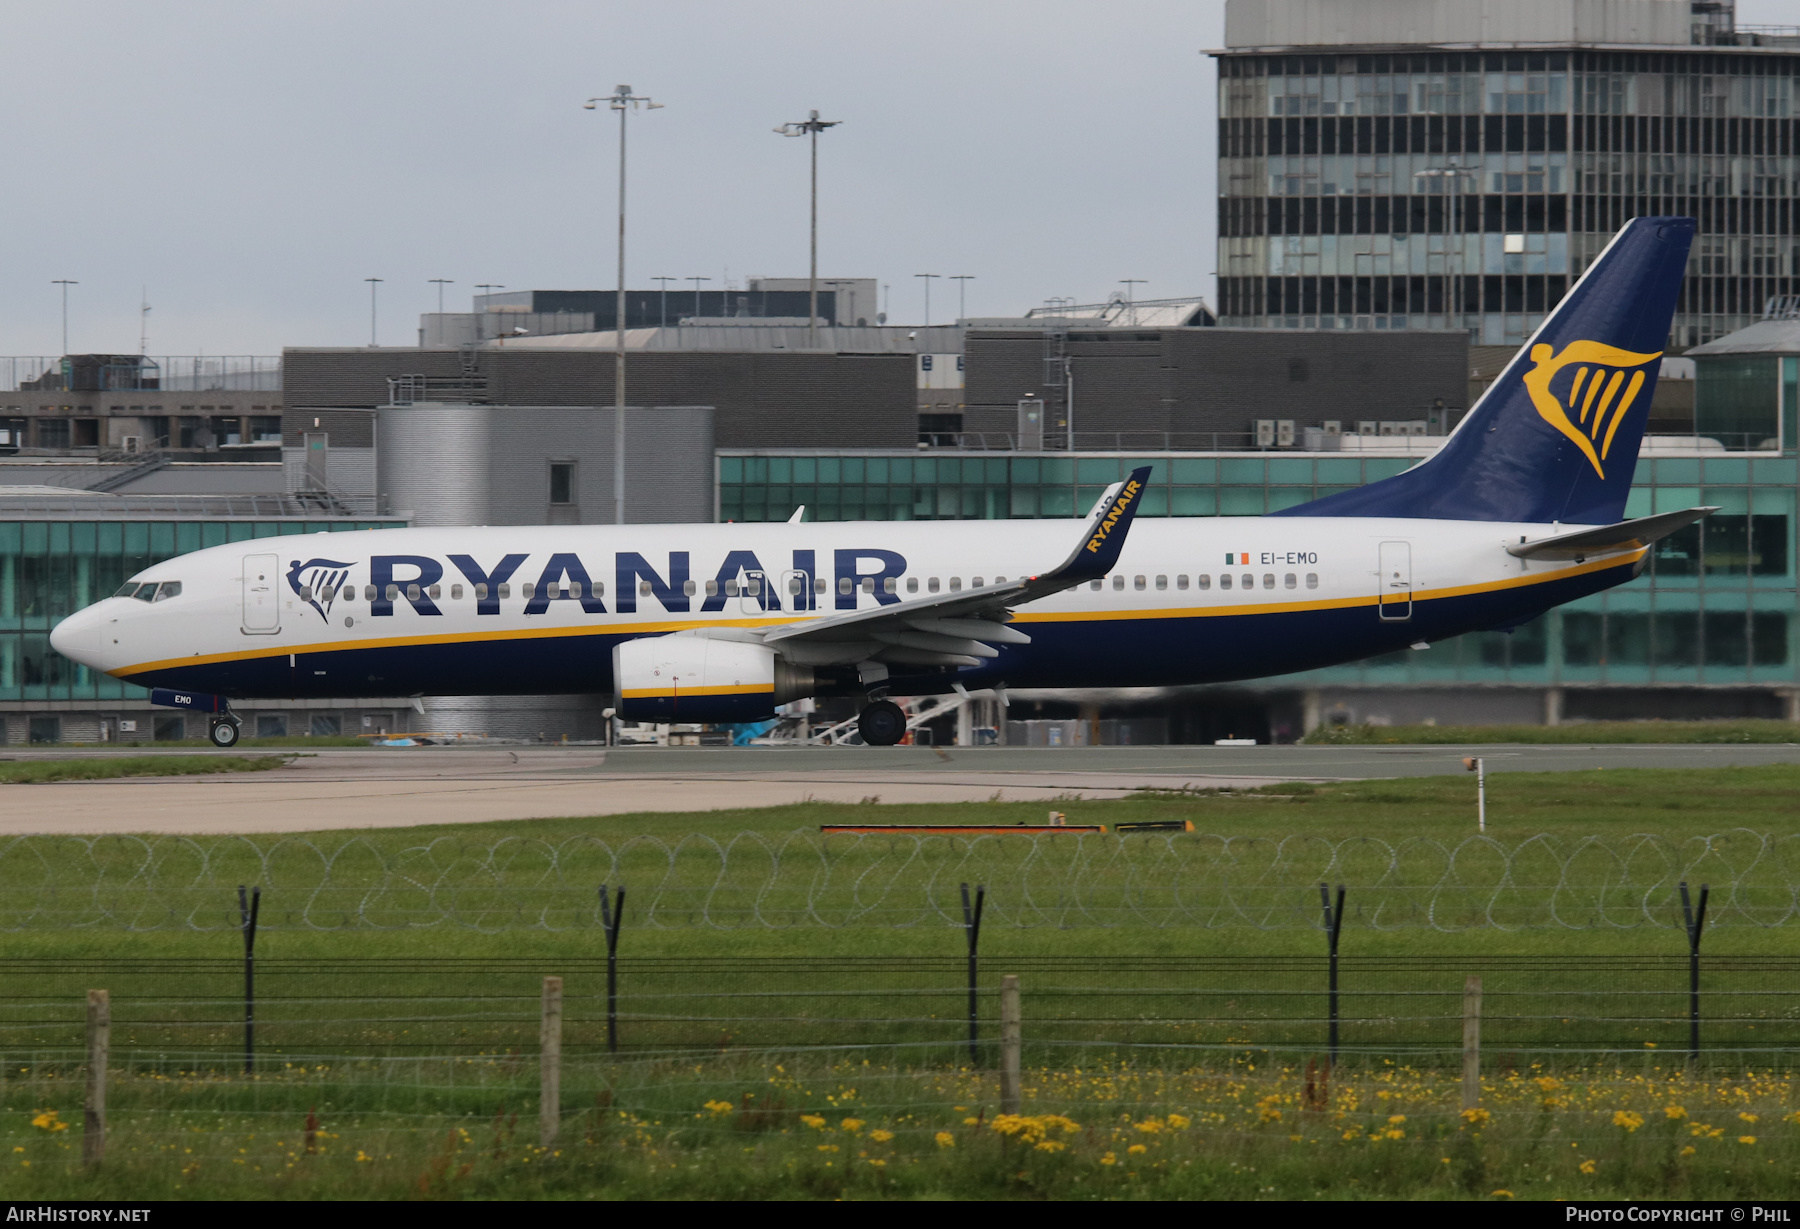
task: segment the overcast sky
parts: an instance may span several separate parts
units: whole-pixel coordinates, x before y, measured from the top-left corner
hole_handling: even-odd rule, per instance
[[[1222,0],[907,0],[655,0],[234,3],[65,1],[9,9],[0,56],[0,105],[9,117],[6,191],[0,195],[0,354],[60,353],[59,278],[70,278],[69,343],[73,351],[136,351],[140,294],[147,287],[151,354],[274,354],[285,344],[365,345],[369,335],[368,277],[380,277],[380,341],[412,345],[419,312],[436,309],[435,277],[454,279],[445,306],[464,309],[477,282],[524,289],[613,286],[617,119],[580,104],[625,82],[666,106],[631,119],[629,284],[648,287],[653,276],[805,276],[807,144],[770,131],[815,109],[844,125],[821,137],[821,277],[874,277],[891,287],[890,320],[916,324],[925,308],[917,273],[967,274],[969,315],[1015,314],[1058,294],[1096,302],[1134,277],[1139,298],[1214,293],[1215,71],[1202,50],[1222,42]],[[1790,0],[1744,0],[1740,20],[1779,21]],[[955,315],[955,289],[934,283],[932,319]]]

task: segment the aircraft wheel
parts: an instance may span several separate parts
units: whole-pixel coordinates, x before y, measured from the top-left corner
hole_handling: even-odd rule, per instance
[[[881,700],[873,703],[864,708],[858,718],[858,730],[865,744],[872,746],[890,746],[898,744],[906,732],[906,715],[899,705],[887,700]]]
[[[213,721],[209,729],[210,740],[216,747],[229,748],[238,744],[241,732],[240,722],[234,716]]]

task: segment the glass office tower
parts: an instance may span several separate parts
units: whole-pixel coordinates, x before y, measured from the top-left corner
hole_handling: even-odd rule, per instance
[[[1676,348],[1707,342],[1756,320],[1770,298],[1800,291],[1800,97],[1800,29],[1736,29],[1724,4],[1693,5],[1724,21],[1662,22],[1667,2],[1634,0],[1647,17],[1638,27],[1628,0],[1596,41],[1581,37],[1580,17],[1554,22],[1484,2],[1481,28],[1510,21],[1508,46],[1420,40],[1431,23],[1401,16],[1382,0],[1358,4],[1351,37],[1383,39],[1379,44],[1332,43],[1279,0],[1233,0],[1219,67],[1219,300],[1221,325],[1301,328],[1467,328],[1475,344],[1521,343],[1627,218],[1651,215],[1693,215],[1700,226],[1670,341]],[[1308,45],[1241,45],[1287,37]]]

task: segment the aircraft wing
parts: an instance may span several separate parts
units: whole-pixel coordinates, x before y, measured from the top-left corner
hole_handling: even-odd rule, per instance
[[[1011,609],[1107,575],[1117,562],[1150,473],[1148,466],[1135,469],[1127,479],[1108,488],[1097,502],[1072,552],[1055,568],[1038,575],[785,625],[767,632],[763,641],[798,661],[823,654],[838,657],[853,653],[899,664],[972,666],[999,654],[994,645],[1030,643],[1028,635],[1007,626]]]
[[[1641,518],[1507,546],[1507,553],[1524,559],[1581,560],[1588,556],[1645,547],[1717,511],[1718,507],[1704,506]]]

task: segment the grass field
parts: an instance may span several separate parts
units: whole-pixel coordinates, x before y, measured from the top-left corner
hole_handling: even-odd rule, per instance
[[[0,1196],[184,1198],[1791,1198],[1800,1154],[1794,994],[1800,920],[1758,925],[1792,904],[1800,880],[1799,767],[1502,775],[1489,778],[1489,836],[1526,883],[1553,863],[1600,911],[1591,924],[1445,928],[1391,913],[1444,875],[1435,851],[1465,849],[1461,883],[1493,874],[1473,838],[1473,780],[1437,777],[1056,803],[1072,823],[1186,819],[1193,834],[821,844],[817,825],[866,819],[868,807],[831,805],[383,830],[326,829],[296,838],[0,842],[0,923],[6,934],[0,1043]],[[96,984],[112,990],[115,1022],[108,1159],[97,1172],[79,1166],[81,999]],[[1666,881],[1678,855],[1691,878],[1740,883],[1741,902],[1715,900],[1706,938],[1706,1062],[1685,1069],[1686,949]],[[1345,1062],[1328,1082],[1306,1071],[1323,1056],[1325,999],[1316,882],[1323,849],[1348,892],[1343,947]],[[992,1060],[995,980],[1008,971],[1025,980],[1028,1066],[1023,1115],[998,1119]],[[561,1137],[539,1146],[535,1049],[539,978],[567,977]],[[241,1075],[241,938],[235,928],[237,882],[262,883],[257,1076]],[[625,883],[620,1057],[605,1054],[604,942],[589,901],[602,878]],[[1483,1115],[1462,1116],[1454,1079],[1464,974],[1486,979]],[[982,1061],[967,1065],[959,882],[990,884],[981,945]],[[882,807],[884,822],[1041,822],[1043,803]],[[1282,907],[1258,921],[1195,915],[1192,900],[1229,897],[1220,864]],[[1606,914],[1622,877],[1661,894],[1651,914]],[[767,926],[747,903],[808,895],[824,903]],[[1056,915],[1046,902],[1073,893],[1083,909]],[[682,1054],[644,1054],[643,1045],[688,1045]]]
[[[1581,722],[1556,726],[1530,725],[1425,725],[1321,727],[1303,740],[1307,745],[1369,745],[1398,744],[1469,745],[1498,744],[1577,745],[1602,744],[1800,744],[1800,724],[1785,721],[1746,719],[1684,722],[1655,720],[1641,721]]]
[[[745,1198],[1728,1199],[1793,1197],[1800,1145],[1790,1077],[1702,1078],[1665,1066],[1552,1071],[1531,1066],[1489,1072],[1477,1111],[1462,1111],[1457,1083],[1443,1073],[1403,1067],[1275,1063],[1254,1053],[1215,1067],[1171,1067],[1125,1051],[1095,1050],[1058,1065],[1025,1068],[1020,1114],[998,1115],[992,1072],[892,1053],[800,1053],[582,1065],[565,1071],[558,1137],[541,1144],[532,1064],[497,1058],[448,1068],[313,1063],[251,1081],[162,1070],[125,1073],[111,1085],[106,1162],[94,1171],[79,1166],[79,1115],[48,1081],[8,1080],[0,1123],[0,1195],[9,1198]]]
[[[265,771],[280,767],[289,761],[289,756],[187,755],[157,755],[98,757],[64,760],[32,760],[0,762],[0,784],[21,784],[150,776],[183,776]]]

